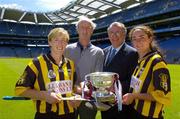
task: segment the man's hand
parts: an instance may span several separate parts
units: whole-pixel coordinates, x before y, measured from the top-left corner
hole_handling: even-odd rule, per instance
[[[69,102],[72,107],[76,109],[78,108],[76,107],[80,107],[78,106],[82,103],[81,102],[80,100],[70,100]]]
[[[75,94],[75,96],[73,97],[74,98],[74,100],[71,100],[69,101],[70,104],[73,108],[77,109],[77,107],[79,107],[79,105],[81,104],[81,100],[78,100],[78,97],[80,99],[81,97],[80,95]],[[77,99],[77,100],[76,100]]]

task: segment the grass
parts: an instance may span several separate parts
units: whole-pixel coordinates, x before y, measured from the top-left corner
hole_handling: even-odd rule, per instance
[[[31,59],[9,58],[1,58],[0,61],[0,119],[32,119],[34,118],[35,108],[32,102],[33,101],[8,101],[2,100],[2,97],[6,95],[14,95],[14,90],[15,84],[20,75],[23,71],[25,67],[30,60]],[[180,74],[180,65],[168,65],[168,66],[170,70],[171,77],[172,97],[172,103],[170,107],[165,108],[165,119],[180,119],[180,99],[179,101],[180,95],[180,86],[179,82],[180,78],[179,72]],[[98,113],[96,117],[96,119],[100,119],[100,113]]]

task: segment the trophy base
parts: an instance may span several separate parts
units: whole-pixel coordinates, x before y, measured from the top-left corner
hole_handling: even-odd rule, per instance
[[[106,111],[111,108],[111,106],[100,102],[96,102],[94,103],[97,109],[97,110],[102,111]]]
[[[102,95],[104,96],[100,95],[102,96],[95,94],[93,94],[93,99],[94,97],[97,101],[98,102],[107,102],[114,103],[116,101],[115,96],[115,94],[111,92],[110,94]]]

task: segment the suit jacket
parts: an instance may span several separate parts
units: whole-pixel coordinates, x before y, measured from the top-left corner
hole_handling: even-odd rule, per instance
[[[105,60],[104,62],[103,71],[106,72],[114,72],[119,74],[119,79],[122,85],[122,94],[124,94],[128,92],[129,91],[131,76],[137,64],[138,59],[138,55],[136,50],[130,46],[125,43],[124,43],[121,48],[116,54],[113,58],[110,63],[106,64]],[[104,49],[105,59],[106,60],[111,49],[111,46],[108,47]]]

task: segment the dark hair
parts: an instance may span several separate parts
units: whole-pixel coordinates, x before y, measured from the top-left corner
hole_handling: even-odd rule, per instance
[[[146,33],[148,37],[153,39],[152,40],[152,41],[150,45],[150,50],[156,52],[158,52],[162,57],[163,55],[162,50],[160,49],[155,39],[154,31],[148,26],[142,25],[138,26],[137,26],[130,30],[129,35],[130,41],[132,39],[132,35],[135,30],[138,29],[139,29],[145,32],[145,35]]]

